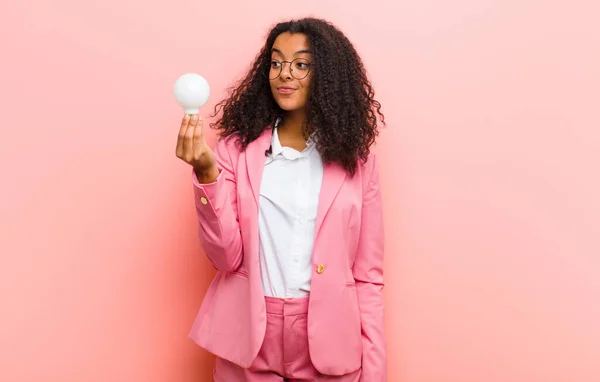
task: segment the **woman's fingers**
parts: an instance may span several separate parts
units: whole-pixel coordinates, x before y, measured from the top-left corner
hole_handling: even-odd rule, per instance
[[[194,131],[197,125],[198,117],[199,115],[195,114],[190,116],[190,120],[184,136],[183,151],[183,155],[184,155],[183,159],[188,163],[193,160],[193,139]]]
[[[182,120],[182,121],[179,132],[178,137],[176,149],[176,153],[177,157],[182,158],[183,158],[184,150],[184,146],[185,134],[189,124],[190,116],[189,114],[185,114]]]
[[[203,120],[201,116],[198,117],[198,122],[195,129],[193,133],[193,149],[194,159],[199,159],[202,154],[204,150],[204,146],[203,125]]]
[[[179,158],[191,165],[196,167],[209,166],[214,159],[211,154],[211,150],[206,145],[203,129],[203,120],[201,116],[196,114],[192,115],[185,114],[180,127],[176,149],[176,153]]]

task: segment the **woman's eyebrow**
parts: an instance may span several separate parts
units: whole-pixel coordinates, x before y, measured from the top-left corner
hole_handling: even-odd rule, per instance
[[[294,55],[305,53],[308,54],[312,54],[312,51],[308,50],[300,50],[296,52],[295,51]],[[280,50],[276,48],[272,48],[272,53],[278,53],[283,56],[284,56],[283,54]]]

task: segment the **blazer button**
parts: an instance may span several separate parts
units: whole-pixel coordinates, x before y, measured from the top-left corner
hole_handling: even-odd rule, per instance
[[[317,267],[317,272],[318,274],[322,274],[324,272],[325,268],[326,267],[322,264],[319,264]]]
[[[200,200],[203,205],[206,205],[208,202],[206,198],[205,197],[201,197]]]

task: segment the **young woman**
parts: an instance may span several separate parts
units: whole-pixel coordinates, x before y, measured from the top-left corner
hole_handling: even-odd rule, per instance
[[[226,100],[216,106],[215,115],[222,110],[222,117],[212,125],[222,131],[214,152],[205,141],[200,117],[184,115],[177,143],[177,156],[191,165],[200,241],[208,257],[218,272],[207,293],[190,334],[191,339],[217,356],[213,378],[219,382],[255,381],[259,382],[294,381],[383,382],[386,378],[386,360],[383,299],[383,247],[382,212],[377,161],[369,151],[378,133],[377,121],[385,122],[362,63],[352,44],[336,27],[323,20],[308,18],[277,24],[270,32],[266,42],[248,74]]]

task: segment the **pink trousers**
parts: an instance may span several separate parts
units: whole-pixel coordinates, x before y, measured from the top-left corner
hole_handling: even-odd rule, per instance
[[[307,324],[308,298],[285,299],[266,297],[267,324],[265,338],[258,355],[250,368],[245,369],[217,356],[214,372],[214,382],[286,382],[313,381],[358,382],[361,375],[361,370],[342,376],[329,376],[321,374],[315,369],[310,359],[308,347]]]

